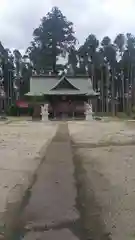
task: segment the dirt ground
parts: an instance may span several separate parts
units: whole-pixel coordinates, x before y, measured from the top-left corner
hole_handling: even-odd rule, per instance
[[[52,240],[58,234],[57,239],[66,239],[99,240],[131,240],[135,239],[135,163],[134,159],[135,151],[135,123],[124,121],[112,121],[70,122],[66,123],[66,133],[62,131],[61,123],[43,123],[24,121],[12,121],[10,124],[0,124],[0,219],[0,223],[3,223],[3,215],[7,206],[7,201],[14,203],[16,206],[16,200],[20,199],[28,187],[30,179],[37,168],[41,161],[40,151],[44,145],[43,155],[45,159],[44,165],[40,165],[41,172],[37,181],[33,187],[39,192],[31,197],[29,203],[34,202],[34,208],[39,213],[38,206],[46,223],[47,220],[46,215],[52,221],[55,212],[56,220],[59,216],[58,223],[62,220],[62,224],[61,231],[51,231],[51,238],[47,230],[40,238],[37,233],[31,236],[27,235],[25,237],[30,240],[35,238]],[[76,222],[79,222],[85,237],[81,238],[80,233],[76,232],[75,227],[73,222],[73,228],[64,223],[66,214],[65,213],[69,208],[74,209],[74,206],[78,213]],[[46,200],[42,201],[43,205],[39,204],[36,198],[42,199],[42,195]],[[47,151],[47,156],[45,151],[48,143],[53,139]],[[47,210],[43,212],[44,203],[48,206]],[[72,214],[67,215],[73,218]],[[41,178],[41,183],[37,183]],[[68,198],[73,200],[69,202]]]
[[[121,121],[115,122],[97,122],[93,121],[88,123],[84,122],[73,123],[69,123],[69,131],[73,142],[72,143],[74,151],[74,162],[79,199],[79,206],[81,214],[83,227],[87,233],[87,237],[94,239],[103,239],[126,240],[135,239],[135,163],[134,159],[135,153],[135,124]]]
[[[23,120],[25,121],[12,121],[7,124],[3,122],[0,123],[0,234],[3,230],[5,224],[13,221],[12,209],[15,210],[25,194],[25,192],[31,183],[33,176],[41,161],[42,155],[44,156],[46,148],[49,143],[55,134],[57,129],[57,125],[50,123],[46,124],[38,122],[30,122]]]

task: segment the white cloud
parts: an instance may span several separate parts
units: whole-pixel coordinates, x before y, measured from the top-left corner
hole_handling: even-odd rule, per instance
[[[90,33],[96,34],[99,39],[106,35],[113,37],[120,32],[131,32],[135,35],[135,28],[134,24],[135,20],[135,16],[134,12],[135,6],[135,0],[51,0],[11,0],[1,0],[0,15],[0,39],[6,47],[13,48],[26,49],[32,39],[32,33],[34,28],[38,26],[42,17],[50,10],[52,6],[57,5],[67,17],[69,20],[73,21],[76,31],[76,35],[82,44],[84,40]]]

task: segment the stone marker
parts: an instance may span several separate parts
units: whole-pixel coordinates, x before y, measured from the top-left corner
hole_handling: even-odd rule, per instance
[[[48,121],[48,104],[43,104],[45,105],[41,106],[41,111],[42,121]]]

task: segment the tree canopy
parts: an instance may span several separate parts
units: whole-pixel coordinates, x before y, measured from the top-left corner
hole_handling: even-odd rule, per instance
[[[43,71],[44,72],[47,68],[51,68],[51,69],[55,74],[57,71],[56,67],[57,57],[64,54],[69,51],[70,48],[76,43],[76,39],[74,35],[73,27],[73,23],[67,20],[67,19],[57,7],[54,7],[47,15],[47,16],[42,18],[40,26],[34,30],[33,34],[33,38],[34,38],[30,48],[28,50],[30,58],[33,63],[34,68],[39,71]]]

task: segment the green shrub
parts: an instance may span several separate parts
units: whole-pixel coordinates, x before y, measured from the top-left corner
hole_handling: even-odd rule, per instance
[[[120,118],[128,118],[128,115],[124,112],[117,112],[117,117]]]
[[[132,111],[135,115],[135,106],[132,107]]]
[[[18,112],[18,107],[15,105],[11,105],[7,110],[7,114],[10,116],[17,116]]]
[[[14,104],[12,105],[8,108],[6,113],[8,114],[6,115],[12,116],[27,115],[32,116],[33,112],[33,107],[24,108],[20,108]]]

